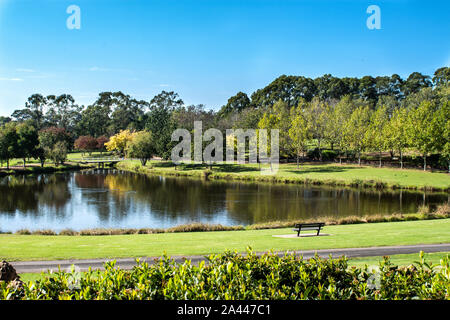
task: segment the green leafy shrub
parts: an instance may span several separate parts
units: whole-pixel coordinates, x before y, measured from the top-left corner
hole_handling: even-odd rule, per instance
[[[450,268],[449,257],[442,259],[439,267],[432,266],[423,261],[423,253],[419,262],[409,267],[400,267],[392,265],[387,257],[380,264],[379,268],[372,271],[367,266],[362,268],[348,267],[346,258],[332,259],[322,259],[316,256],[308,261],[290,254],[281,256],[271,253],[258,256],[249,250],[246,255],[230,252],[209,256],[205,262],[194,265],[188,260],[179,265],[165,255],[151,265],[137,261],[137,265],[130,272],[115,267],[115,262],[105,263],[105,271],[89,271],[82,276],[72,272],[59,272],[46,276],[42,279],[19,286],[10,286],[0,281],[0,299],[68,299],[83,300],[104,299],[108,300],[123,299],[129,300],[142,299],[185,299],[200,300],[223,299],[243,300],[266,299],[450,299]]]
[[[325,161],[334,161],[338,156],[338,152],[337,152],[334,150],[323,150],[322,153],[322,159]]]

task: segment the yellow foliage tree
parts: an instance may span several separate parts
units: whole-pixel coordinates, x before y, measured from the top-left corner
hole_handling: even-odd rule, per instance
[[[127,129],[128,130],[122,130],[117,134],[111,137],[109,141],[105,144],[106,149],[109,151],[117,151],[119,154],[124,155],[127,145],[133,139],[134,133]]]

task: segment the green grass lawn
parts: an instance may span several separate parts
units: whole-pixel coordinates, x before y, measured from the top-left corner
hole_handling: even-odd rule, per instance
[[[420,259],[419,254],[413,253],[415,254],[406,254],[394,255],[390,256],[390,260],[394,265],[403,266],[409,265],[418,262]],[[362,258],[355,258],[349,259],[349,266],[363,267],[364,265],[373,266],[379,266],[379,262],[383,260],[383,257],[366,257]],[[426,262],[431,263],[436,266],[440,264],[440,260],[447,256],[450,256],[450,252],[436,252],[434,253],[424,253],[424,258]]]
[[[415,253],[414,254],[410,254],[394,255],[390,256],[390,261],[395,265],[401,266],[405,266],[413,264],[420,260],[419,254]],[[379,266],[380,261],[382,261],[384,257],[375,256],[377,257],[353,258],[348,261],[349,266],[363,267],[366,265],[370,267],[373,266]],[[437,252],[435,253],[424,253],[424,258],[427,263],[432,263],[432,265],[439,265],[441,259],[445,257],[450,255],[450,252]],[[46,276],[53,276],[49,273],[20,273],[21,280],[26,282],[39,280]]]
[[[332,236],[293,238],[278,238],[271,235],[293,234],[292,229],[281,229],[205,232],[122,235],[102,236],[49,236],[4,234],[0,235],[0,258],[8,261],[23,260],[42,260],[65,259],[139,257],[146,256],[160,256],[165,252],[170,255],[199,255],[222,252],[228,249],[244,252],[249,245],[254,251],[283,250],[303,250],[337,248],[381,246],[429,243],[445,243],[450,242],[450,219],[361,224],[326,226],[323,232]]]
[[[74,160],[77,160],[85,158],[107,158],[112,156],[110,152],[93,152],[90,154],[86,152],[87,153],[77,152],[67,153],[67,162],[70,162]],[[10,167],[22,167],[23,165],[23,160],[21,159],[15,158],[10,160]],[[39,159],[38,159],[31,158],[26,161],[26,165],[27,167],[32,166],[40,166],[40,162]],[[45,166],[45,167],[49,167],[52,166],[51,161],[52,160],[47,160]],[[6,169],[6,163],[4,160],[2,168]]]
[[[420,170],[410,169],[379,168],[367,166],[330,164],[311,164],[301,165],[299,170],[295,164],[281,164],[277,173],[273,176],[261,175],[257,165],[250,164],[240,165],[234,165],[220,164],[212,166],[211,178],[237,179],[248,180],[258,180],[286,182],[304,181],[308,181],[312,183],[319,182],[326,184],[335,184],[350,185],[354,184],[372,186],[378,182],[382,182],[388,187],[423,188],[446,189],[450,189],[450,174],[442,172],[425,172]],[[140,168],[140,162],[135,160],[129,160],[118,164],[118,168],[129,170],[138,170],[144,173],[195,176],[202,176],[206,166],[193,164],[191,165],[180,165],[176,170],[173,164],[168,162],[152,161],[144,168]]]
[[[91,152],[90,154],[87,152],[72,152],[68,154],[67,155],[67,159],[68,161],[77,160],[85,158],[105,158],[112,157],[112,156],[111,152],[99,152],[95,151],[97,152]]]

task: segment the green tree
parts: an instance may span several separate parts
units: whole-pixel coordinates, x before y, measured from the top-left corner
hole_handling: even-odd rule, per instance
[[[450,173],[450,103],[447,99],[435,113],[434,122],[434,127],[437,129],[434,131],[435,143],[435,147],[436,151],[440,152],[443,159],[447,160],[448,169]]]
[[[6,123],[0,130],[0,159],[6,161],[7,165],[7,169],[9,169],[9,161],[17,155],[18,151],[18,147],[17,140],[18,142],[18,137],[16,129],[16,123]]]
[[[361,154],[367,147],[367,143],[366,134],[370,123],[371,113],[371,109],[367,106],[358,106],[352,113],[349,119],[346,123],[344,129],[344,137],[349,147],[353,149],[356,153],[358,157],[358,164],[361,165]]]
[[[213,110],[207,111],[205,110],[205,106],[201,104],[198,105],[180,106],[174,109],[172,116],[174,122],[177,128],[182,128],[191,131],[194,129],[194,121],[202,121],[203,128],[207,128],[206,129],[214,127],[215,118],[215,114]]]
[[[288,132],[290,139],[292,148],[294,149],[296,155],[297,169],[299,169],[299,162],[300,154],[306,152],[307,148],[307,144],[310,137],[310,134],[305,115],[303,113],[303,108],[301,104],[296,108],[292,107],[291,111],[290,116],[291,125]]]
[[[46,159],[51,159],[56,165],[65,161],[69,147],[72,143],[72,136],[63,128],[51,127],[39,131],[38,140],[39,140],[38,155],[41,161],[41,166],[43,166]]]
[[[263,115],[258,124],[258,129],[279,129],[279,146],[280,154],[284,156],[288,156],[292,149],[290,142],[290,138],[288,132],[291,126],[290,119],[289,110],[286,103],[280,99],[279,101],[274,104],[272,108],[268,109]]]
[[[141,162],[142,166],[145,166],[148,160],[150,160],[154,154],[155,151],[151,132],[147,131],[140,131],[133,134],[132,139],[127,146],[127,156],[134,158],[138,158]]]
[[[379,153],[379,167],[382,167],[382,153],[385,149],[387,145],[387,141],[385,128],[389,120],[386,106],[383,105],[379,107],[372,113],[369,127],[366,133],[367,144],[369,148],[371,148]]]
[[[435,118],[435,107],[431,101],[424,101],[415,109],[411,110],[408,123],[408,128],[409,144],[417,150],[423,157],[424,165],[423,167],[426,172],[426,164],[427,156],[436,146],[436,138],[435,134],[437,130]]]
[[[174,109],[183,105],[183,101],[179,97],[177,93],[163,91],[154,97],[150,102],[150,110],[146,115],[146,119],[145,130],[152,132],[156,153],[164,159],[168,159],[171,155],[171,151],[174,145],[174,144],[171,140],[172,131],[176,129],[176,125],[172,116]]]
[[[46,152],[46,156],[51,159],[54,163],[55,165],[59,165],[59,164],[63,165],[66,160],[68,151],[67,143],[63,141],[57,141],[53,146],[45,148],[44,151]]]
[[[344,138],[344,131],[346,123],[350,117],[355,107],[355,104],[350,95],[346,95],[338,102],[330,112],[326,125],[326,135],[331,145],[331,149],[333,149],[335,145],[339,148],[339,160],[342,164],[342,155],[347,151],[348,147],[347,141]]]
[[[326,129],[329,122],[330,110],[330,105],[327,103],[322,101],[315,97],[307,106],[305,113],[307,123],[312,137],[317,143],[317,147],[319,151],[319,160],[322,161],[322,143],[328,138]]]
[[[45,115],[46,120],[50,126],[54,126],[66,129],[69,132],[73,132],[81,119],[81,113],[82,108],[75,104],[75,99],[71,95],[67,94],[63,94],[58,96],[52,95],[47,96],[46,100],[49,107],[48,111]]]
[[[81,119],[78,125],[78,131],[83,135],[89,135],[95,137],[106,135],[110,126],[110,117],[111,109],[109,105],[97,104],[100,102],[97,100],[95,104],[91,105],[84,109],[81,113]]]
[[[438,87],[447,86],[450,80],[450,68],[448,67],[443,67],[436,70],[432,79],[433,82],[436,87]]]
[[[226,105],[222,107],[218,114],[219,118],[221,118],[225,117],[234,112],[240,113],[242,111],[250,106],[250,100],[246,94],[242,92],[238,92],[236,95],[229,98]]]
[[[431,87],[432,84],[430,80],[430,77],[422,74],[418,72],[412,72],[403,84],[403,90],[405,95],[410,95],[410,94],[419,92],[420,90],[424,88]]]
[[[0,126],[2,126],[7,123],[10,122],[11,122],[11,118],[9,117],[0,116]]]
[[[385,135],[386,139],[387,147],[398,152],[400,159],[400,168],[403,169],[403,154],[404,150],[408,147],[408,125],[408,109],[404,108],[397,108],[394,112],[391,118],[387,124],[385,128]]]
[[[376,102],[377,96],[376,79],[370,76],[365,76],[360,79],[360,81],[359,92],[360,96],[364,101],[368,101],[372,103]]]
[[[17,125],[16,129],[17,133],[17,152],[16,156],[22,158],[23,162],[24,169],[26,165],[26,159],[32,157],[37,157],[36,149],[39,143],[38,136],[38,132],[34,126],[30,122],[26,122]]]
[[[316,87],[315,83],[312,79],[299,76],[290,76],[282,75],[276,79],[267,86],[254,92],[251,96],[251,105],[256,108],[261,108],[266,109],[271,107],[280,100],[286,103],[288,110],[293,106],[297,106],[302,98],[309,101],[313,98],[316,93]]]
[[[34,125],[38,130],[42,128],[44,123],[44,108],[47,103],[47,99],[40,94],[34,94],[28,98],[24,109],[15,110],[12,115],[12,117],[17,119],[17,121],[21,121],[32,120]]]

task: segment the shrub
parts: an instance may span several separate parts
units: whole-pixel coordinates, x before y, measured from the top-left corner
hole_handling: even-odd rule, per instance
[[[336,151],[332,150],[323,150],[322,153],[322,157],[323,161],[333,161],[337,158],[338,154]]]
[[[211,300],[215,299],[252,300],[327,299],[336,300],[359,299],[449,299],[449,283],[450,261],[448,256],[441,260],[439,268],[430,265],[425,262],[421,252],[420,261],[408,267],[393,266],[387,257],[380,263],[379,270],[373,271],[366,266],[361,268],[349,268],[345,256],[338,259],[322,259],[317,256],[309,260],[287,253],[282,256],[271,253],[258,256],[249,250],[246,255],[229,252],[207,257],[207,261],[194,266],[189,260],[179,265],[166,256],[158,259],[151,265],[137,260],[137,265],[130,272],[115,267],[115,262],[105,263],[105,271],[89,271],[79,278],[72,273],[60,271],[35,282],[26,283],[20,286],[10,286],[0,280],[0,299],[32,299],[113,300],[119,299],[130,300],[152,299],[185,300]]]
[[[313,148],[315,149],[308,150],[307,153],[307,158],[313,160],[319,160],[320,156],[320,153],[318,148]]]
[[[31,231],[30,231],[27,229],[19,229],[21,230],[17,230],[15,233],[19,235],[31,235]]]
[[[56,234],[53,230],[49,230],[47,229],[45,230],[37,230],[32,232],[32,234],[37,235],[56,235]]]

